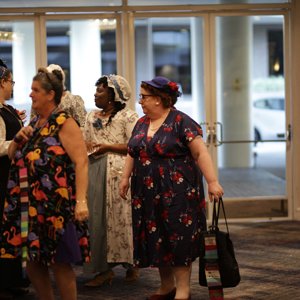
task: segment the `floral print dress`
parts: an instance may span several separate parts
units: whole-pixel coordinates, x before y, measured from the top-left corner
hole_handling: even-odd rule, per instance
[[[68,262],[80,262],[77,260],[89,261],[89,244],[87,226],[86,222],[76,222],[74,215],[76,199],[74,166],[61,143],[59,139],[59,130],[68,117],[64,112],[56,112],[51,115],[46,124],[40,128],[36,128],[30,141],[19,148],[12,163],[8,185],[8,192],[4,212],[4,220],[0,230],[1,250],[1,258],[23,257],[23,260],[37,261],[47,265],[58,261],[58,256],[67,258]],[[33,128],[37,120],[37,116],[29,123]],[[64,253],[59,255],[58,248]],[[66,247],[69,252],[65,254]]]
[[[149,125],[149,118],[145,116],[138,120],[128,145],[129,153],[134,159],[134,165],[131,180],[134,247],[134,261],[137,266],[142,267],[153,266],[157,267],[166,266],[187,266],[199,256],[199,233],[206,226],[204,193],[203,189],[202,176],[191,154],[188,145],[194,138],[202,135],[201,127],[187,115],[173,108],[164,122],[152,138],[146,137]]]
[[[91,242],[92,258],[87,271],[100,272],[107,270],[106,262],[111,263],[133,263],[132,221],[130,196],[127,200],[122,199],[119,194],[119,185],[125,161],[126,155],[110,152],[108,152],[101,156],[90,156],[89,173],[89,187],[88,191],[90,216],[89,221],[91,236]],[[133,129],[138,119],[137,113],[126,107],[116,113],[109,124],[107,125],[109,117],[103,118],[99,116],[101,111],[97,109],[91,111],[87,115],[84,131],[85,140],[99,144],[127,144]]]

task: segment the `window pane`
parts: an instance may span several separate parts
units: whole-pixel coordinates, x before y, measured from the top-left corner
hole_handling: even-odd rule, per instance
[[[203,22],[202,18],[151,18],[147,19],[138,19],[135,21],[136,59],[137,88],[136,95],[139,94],[140,81],[145,80],[149,80],[156,76],[164,76],[179,83],[183,94],[178,100],[176,104],[176,108],[188,114],[199,122],[204,121],[204,98],[203,75]],[[139,104],[137,104],[137,110],[141,115],[142,112]]]
[[[80,95],[85,101],[86,109],[94,108],[94,96],[95,89],[94,85],[97,79],[103,74],[112,74],[116,73],[116,19],[92,19],[90,20],[75,20],[47,21],[47,42],[48,64],[57,64],[61,66],[65,72],[66,76],[66,86],[72,93]]]
[[[228,212],[230,216],[236,218],[243,217],[244,205],[250,207],[246,202],[237,200],[243,198],[257,198],[258,202],[252,202],[253,207],[259,205],[260,209],[254,216],[250,209],[248,217],[274,217],[287,215],[285,199],[286,199],[286,145],[284,140],[286,131],[284,101],[285,103],[283,55],[282,49],[284,49],[283,30],[284,16],[228,16],[224,17],[217,17],[216,25],[217,89],[217,120],[223,125],[218,128],[222,133],[222,144],[218,149],[218,158],[220,181],[226,190],[225,197],[236,201],[228,202]],[[270,38],[270,33],[276,32],[275,37]],[[264,204],[261,199],[269,200]],[[276,61],[274,57],[278,58],[278,66]]]
[[[26,109],[28,117],[29,118],[31,103],[30,95],[32,79],[35,73],[35,58],[34,23],[30,21],[19,21],[17,22],[0,22],[0,58],[5,61],[8,67],[13,73],[13,79],[16,83],[14,87],[12,100],[8,103],[20,110]]]

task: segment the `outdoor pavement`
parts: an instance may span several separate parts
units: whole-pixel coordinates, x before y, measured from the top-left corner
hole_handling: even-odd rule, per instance
[[[275,300],[300,299],[300,222],[291,221],[250,223],[229,224],[231,238],[234,244],[237,258],[240,267],[241,281],[237,287],[224,289],[225,299],[230,300],[264,299]],[[120,299],[139,300],[144,299],[155,291],[159,284],[158,273],[156,269],[141,269],[139,281],[129,284],[124,283],[125,270],[120,266],[114,268],[115,276],[111,286],[107,285],[99,288],[84,288],[84,282],[91,278],[83,275],[81,267],[75,267],[78,280],[78,300],[87,300],[98,299],[115,300]],[[191,288],[193,300],[208,299],[208,293],[206,288],[198,285],[198,262],[195,261],[192,276],[192,281]],[[32,300],[36,299],[33,289],[30,287],[30,293],[25,297],[18,298],[16,299]]]

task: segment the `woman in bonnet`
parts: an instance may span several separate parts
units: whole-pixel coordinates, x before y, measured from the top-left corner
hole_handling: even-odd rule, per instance
[[[126,107],[126,101],[130,100],[131,92],[129,84],[121,75],[105,75],[96,81],[95,104],[97,108],[87,114],[84,130],[84,135],[90,155],[89,164],[89,183],[88,194],[90,214],[89,222],[91,238],[91,263],[85,266],[86,271],[97,275],[85,285],[93,288],[107,283],[111,284],[114,274],[111,268],[120,263],[127,269],[125,281],[133,281],[137,279],[138,273],[132,266],[133,258],[131,202],[129,198],[125,201],[120,198],[118,187],[127,152],[127,143],[131,135],[132,130],[138,118],[137,113]]]

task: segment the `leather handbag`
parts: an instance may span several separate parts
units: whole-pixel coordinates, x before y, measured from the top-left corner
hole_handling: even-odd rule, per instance
[[[241,279],[238,264],[235,256],[233,243],[231,242],[223,201],[221,197],[218,202],[214,200],[213,207],[213,214],[212,223],[208,230],[201,233],[200,244],[199,271],[199,284],[202,286],[207,286],[212,289],[219,287],[220,289],[225,288],[234,287],[238,285]],[[222,208],[226,226],[226,232],[219,230],[218,223],[220,211],[221,206]]]

